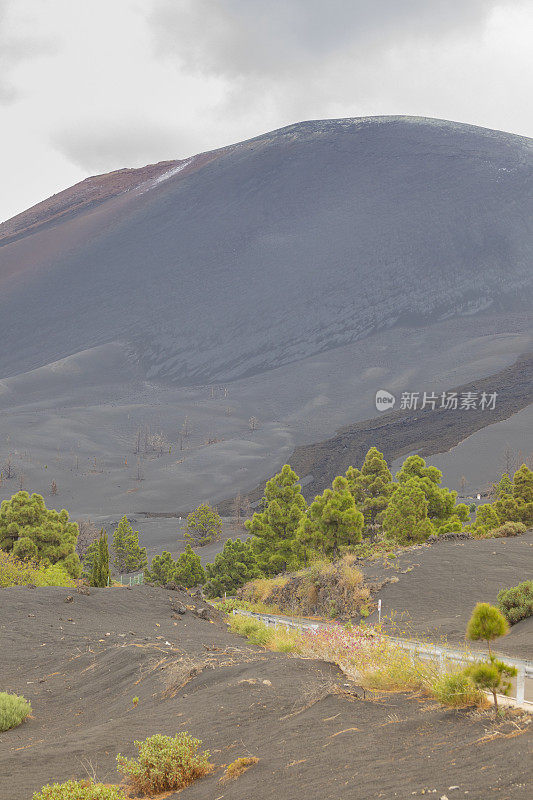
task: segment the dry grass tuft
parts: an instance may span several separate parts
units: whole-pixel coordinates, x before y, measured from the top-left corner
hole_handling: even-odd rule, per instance
[[[386,644],[378,652],[374,663],[365,664],[358,670],[363,687],[386,691],[428,691],[438,677],[438,666],[436,662],[423,660],[396,646]]]
[[[466,708],[474,706],[481,708],[488,706],[489,704],[487,699],[481,690],[477,688],[463,670],[443,674],[438,676],[432,684],[430,688],[431,695],[437,699],[443,705],[458,708]]]
[[[220,782],[225,782],[236,779],[253,765],[258,763],[259,759],[257,757],[248,756],[244,757],[240,757],[226,767],[224,773],[220,779]]]
[[[266,625],[260,621],[252,618],[237,614],[230,617],[228,622],[230,629],[234,632],[245,636],[253,643],[275,651],[290,653],[298,653],[301,651],[302,637],[300,633],[294,630],[288,629],[282,626],[276,627]]]
[[[165,666],[165,690],[163,694],[164,697],[172,697],[191,680],[202,672],[205,667],[207,662],[203,660],[186,655],[176,660],[172,661]]]
[[[239,592],[239,598],[252,603],[260,603],[276,606],[283,612],[294,614],[313,615],[317,614],[327,617],[348,617],[356,613],[370,599],[370,592],[364,581],[364,576],[357,564],[357,557],[349,552],[334,562],[318,557],[307,567],[296,572],[270,579],[257,579],[246,584]]]
[[[262,578],[253,580],[243,586],[242,595],[243,599],[257,602],[264,603],[271,594],[274,589],[281,588],[285,586],[288,580],[287,576],[278,576],[270,579]]]

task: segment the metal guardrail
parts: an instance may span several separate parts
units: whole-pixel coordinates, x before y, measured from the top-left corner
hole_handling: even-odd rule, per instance
[[[120,574],[120,583],[123,585],[127,585],[131,586],[136,585],[142,585],[144,582],[144,575],[143,571],[138,573],[128,574],[124,575]]]
[[[388,639],[403,649],[411,651],[415,655],[438,660],[440,669],[444,672],[447,660],[458,663],[465,663],[486,660],[485,654],[476,655],[440,646],[432,645],[383,634]],[[517,668],[515,701],[520,705],[526,703],[533,705],[532,701],[525,700],[525,679],[533,679],[533,661],[515,659],[502,654],[496,654],[499,658],[504,659],[506,663]],[[290,619],[274,615],[262,614],[238,609],[234,609],[232,613],[251,617],[262,621],[264,624],[304,630],[318,630],[321,624],[308,622],[304,620]]]

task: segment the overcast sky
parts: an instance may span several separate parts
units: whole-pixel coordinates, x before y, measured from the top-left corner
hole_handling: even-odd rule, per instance
[[[87,176],[123,167],[182,157],[244,139],[300,120],[336,117],[400,114],[446,118],[531,136],[533,128],[533,75],[530,50],[533,27],[532,0],[0,0],[0,87],[2,192],[0,196],[0,220],[7,218]]]

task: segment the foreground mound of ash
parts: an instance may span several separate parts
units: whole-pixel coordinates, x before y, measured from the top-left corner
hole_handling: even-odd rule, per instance
[[[62,588],[37,589],[17,588],[2,590],[0,666],[4,689],[25,695],[32,702],[33,716],[17,728],[0,735],[1,800],[24,800],[47,782],[86,777],[89,772],[105,783],[118,783],[115,754],[134,755],[134,742],[156,733],[174,734],[187,730],[208,748],[216,770],[184,791],[184,798],[334,798],[407,797],[425,794],[481,800],[491,796],[516,800],[528,797],[527,747],[532,735],[522,717],[508,717],[496,723],[488,713],[445,710],[418,695],[365,693],[329,663],[266,651],[229,632],[222,617],[199,597],[147,586],[127,589],[91,589],[89,595]],[[258,762],[232,782],[220,784],[224,766],[243,756],[257,757]]]

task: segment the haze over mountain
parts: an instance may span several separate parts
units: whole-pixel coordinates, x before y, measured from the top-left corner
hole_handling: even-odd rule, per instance
[[[270,369],[349,342],[396,323],[421,324],[487,309],[528,309],[532,285],[531,142],[518,136],[437,120],[387,117],[301,123],[210,154],[133,171],[123,171],[85,181],[2,226],[0,301],[3,346],[0,356],[0,373],[3,377],[32,369],[95,346],[119,340],[132,346],[148,377],[180,384],[228,380]]]
[[[12,456],[27,487],[44,493],[53,477],[60,488],[57,503],[84,515],[116,518],[119,514],[181,512],[206,499],[216,502],[253,489],[289,458],[295,447],[334,436],[336,429],[375,416],[374,391],[443,390],[495,374],[531,350],[532,259],[532,140],[509,134],[445,121],[402,116],[305,122],[192,158],[91,177],[0,225],[0,462]],[[520,374],[520,396],[508,405],[523,412],[483,417],[483,463],[469,453],[469,437],[461,443],[459,463],[447,460],[455,487],[467,464],[469,485],[477,488],[497,474],[502,441],[526,450],[528,375]],[[138,467],[134,444],[140,425],[163,431],[169,453],[144,453]],[[184,449],[179,433],[186,415],[193,429]],[[313,488],[321,483],[322,475],[301,475]],[[0,496],[13,492],[13,482],[4,481]],[[250,415],[260,420],[258,430],[248,428]],[[440,452],[436,441],[425,452]]]

